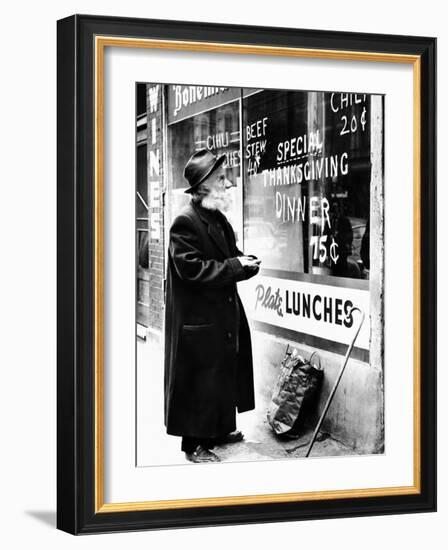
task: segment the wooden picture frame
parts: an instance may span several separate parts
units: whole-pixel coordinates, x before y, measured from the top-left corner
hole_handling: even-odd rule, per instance
[[[346,517],[434,511],[436,506],[436,122],[436,42],[433,38],[201,23],[75,15],[58,21],[58,169],[58,392],[57,527],[73,534],[182,527]],[[255,495],[201,499],[112,503],[104,500],[104,334],[103,330],[104,224],[104,111],[104,52],[109,47],[146,49],[153,48],[183,52],[201,52],[295,57],[344,61],[398,63],[413,66],[413,145],[414,207],[413,216],[414,262],[413,268],[414,324],[413,358],[414,482],[409,486]]]

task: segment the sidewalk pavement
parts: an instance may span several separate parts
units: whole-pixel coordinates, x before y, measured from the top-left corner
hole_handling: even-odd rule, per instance
[[[267,422],[266,415],[274,382],[277,376],[278,366],[269,361],[261,346],[254,346],[254,367],[256,408],[252,411],[237,415],[237,427],[244,433],[244,438],[241,442],[219,446],[214,449],[223,462],[240,462],[304,457],[312,434],[312,429],[304,429],[299,438],[293,440],[280,438],[275,435]],[[163,422],[163,361],[162,346],[153,343],[138,341],[137,350],[137,466],[144,466],[178,464],[183,464],[187,462],[180,448],[180,438],[167,435]],[[358,454],[326,433],[320,433],[312,449],[311,457],[321,457],[351,455]]]

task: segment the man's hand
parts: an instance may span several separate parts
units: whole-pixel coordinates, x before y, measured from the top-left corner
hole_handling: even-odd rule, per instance
[[[244,268],[249,270],[250,271],[258,272],[260,264],[261,264],[261,260],[260,260],[254,256],[251,256],[246,255],[242,256],[239,256],[238,259],[243,267]]]

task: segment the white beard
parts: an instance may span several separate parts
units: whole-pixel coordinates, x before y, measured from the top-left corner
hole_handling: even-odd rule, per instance
[[[207,209],[214,210],[219,210],[222,212],[228,212],[231,206],[232,200],[230,194],[225,190],[222,191],[218,190],[210,190],[209,194],[202,199],[202,206]]]

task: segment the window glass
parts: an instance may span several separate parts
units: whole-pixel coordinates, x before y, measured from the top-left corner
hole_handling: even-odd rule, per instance
[[[171,218],[189,201],[189,195],[183,192],[189,186],[183,175],[184,169],[188,160],[195,151],[207,147],[215,156],[226,155],[224,166],[226,170],[226,177],[235,185],[232,190],[233,198],[233,206],[229,216],[238,238],[241,232],[242,188],[240,174],[240,135],[239,112],[239,101],[234,101],[208,111],[199,113],[181,121],[168,126],[169,131],[170,181],[172,198],[171,207]]]
[[[244,97],[243,111],[244,209],[244,243],[246,252],[255,254],[261,258],[263,267],[279,271],[354,278],[368,278],[369,259],[368,242],[368,220],[370,200],[370,162],[369,97],[364,95],[266,90]]]

